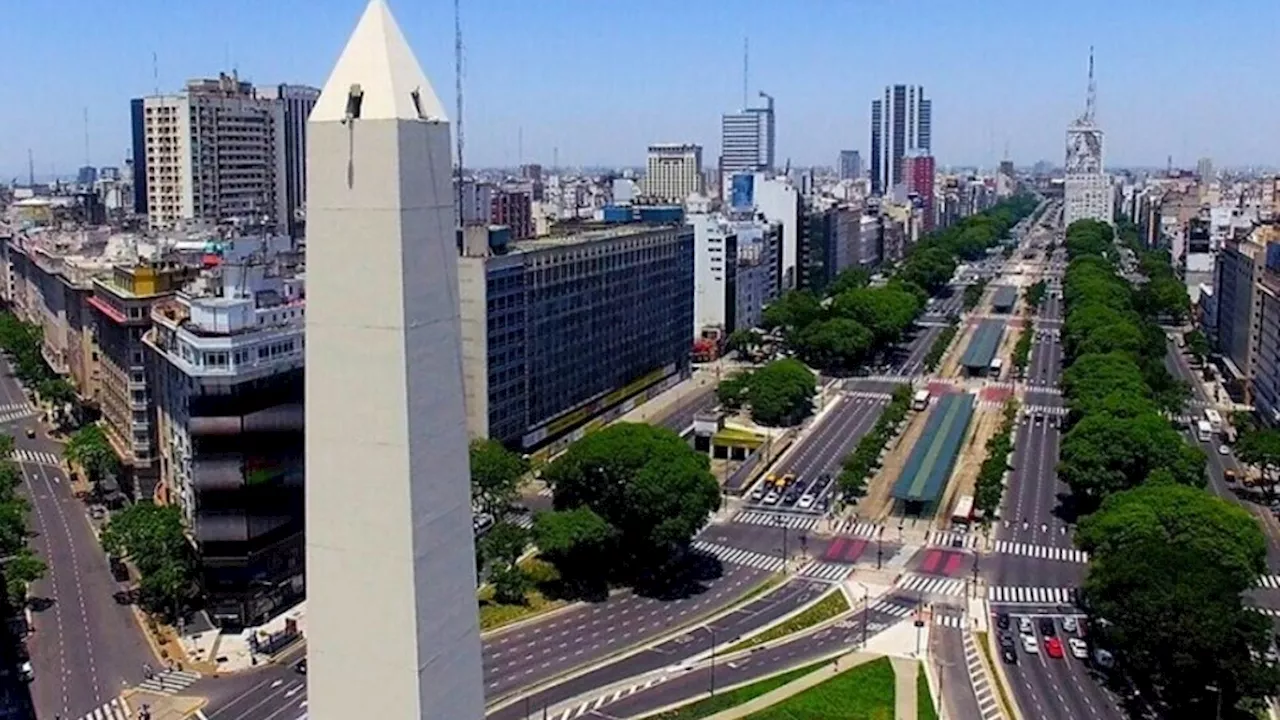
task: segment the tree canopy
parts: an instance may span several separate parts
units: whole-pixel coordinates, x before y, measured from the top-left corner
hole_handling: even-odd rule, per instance
[[[28,585],[43,576],[46,570],[44,562],[37,558],[29,546],[28,517],[30,507],[26,499],[17,492],[22,483],[22,471],[11,459],[15,444],[12,436],[0,435],[0,557],[8,558],[3,564],[2,572],[6,589],[6,596],[11,610],[23,606]]]
[[[1076,543],[1092,555],[1083,597],[1093,620],[1091,633],[1101,645],[1111,649],[1131,676],[1166,708],[1171,718],[1214,718],[1220,688],[1224,707],[1228,709],[1274,694],[1280,684],[1280,670],[1262,660],[1270,641],[1270,621],[1242,604],[1242,595],[1265,569],[1266,543],[1261,532],[1247,511],[1199,490],[1170,483],[1155,482],[1109,497],[1097,512],[1080,522]]]
[[[539,514],[534,521],[534,537],[545,558],[556,564],[563,577],[585,579],[611,576],[632,579],[652,574],[685,554],[694,535],[720,505],[719,485],[709,470],[709,459],[670,430],[643,424],[617,423],[583,438],[547,467],[543,476],[553,490],[555,511]]]
[[[757,370],[740,372],[723,379],[717,388],[718,399],[726,408],[735,409],[749,407],[752,419],[762,425],[779,426],[797,422],[812,412],[812,400],[816,390],[816,376],[801,362],[791,357],[770,362]]]
[[[152,612],[172,618],[180,615],[189,602],[197,595],[198,575],[194,549],[186,537],[181,510],[174,505],[160,506],[147,502],[140,502],[113,514],[102,530],[100,540],[107,553],[118,558],[127,558],[136,566],[141,577],[139,585],[140,604]]]
[[[81,428],[71,435],[65,447],[64,456],[70,462],[80,466],[86,473],[90,481],[98,481],[108,476],[113,476],[119,473],[120,465],[118,457],[109,442],[101,426],[92,423]]]
[[[506,449],[500,442],[490,439],[477,439],[472,441],[469,448],[471,491],[473,503],[497,520],[505,516],[515,501],[522,478],[529,468],[528,462],[519,455]]]

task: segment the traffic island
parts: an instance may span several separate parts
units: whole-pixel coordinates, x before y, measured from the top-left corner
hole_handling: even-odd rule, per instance
[[[186,720],[196,715],[207,703],[207,699],[195,696],[181,696],[169,695],[142,690],[129,689],[125,691],[121,696],[128,709],[129,717],[149,717],[149,720]]]

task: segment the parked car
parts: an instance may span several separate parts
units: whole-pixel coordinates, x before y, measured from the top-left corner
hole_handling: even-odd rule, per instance
[[[1039,619],[1039,629],[1041,634],[1047,637],[1052,637],[1056,635],[1056,627],[1052,618],[1046,618],[1048,617]]]
[[[1070,638],[1068,643],[1072,656],[1078,659],[1088,659],[1088,653],[1087,644],[1082,640],[1078,638]]]
[[[1068,616],[1062,620],[1062,627],[1065,632],[1074,633],[1078,631],[1078,626],[1076,618],[1072,616]]]
[[[1034,635],[1034,630],[1030,617],[1022,617],[1019,621],[1019,630],[1022,635]]]
[[[997,627],[1003,630],[1007,630],[1010,626],[1010,618],[1008,614],[1004,612],[999,612],[996,617],[996,621]]]
[[[1039,649],[1037,639],[1034,635],[1021,635],[1024,652],[1031,654],[1039,654]]]

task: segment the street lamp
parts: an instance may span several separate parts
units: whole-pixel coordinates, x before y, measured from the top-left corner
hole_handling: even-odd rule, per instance
[[[715,673],[716,647],[714,627],[709,624],[701,627],[709,633],[711,647],[710,664],[710,695],[714,697],[715,691]]]
[[[863,626],[862,629],[862,641],[861,648],[865,651],[868,639],[869,615],[869,590],[867,586],[860,582],[855,581],[853,582],[864,590]]]
[[[782,515],[775,515],[774,518],[775,524],[781,528],[782,534],[782,558],[784,562],[783,570],[786,571],[789,557],[787,551],[787,526]]]
[[[877,531],[877,570],[882,569],[883,543],[883,537],[884,527],[882,524]]]

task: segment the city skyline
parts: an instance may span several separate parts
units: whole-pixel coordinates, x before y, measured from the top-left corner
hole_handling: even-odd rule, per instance
[[[730,21],[710,10],[657,2],[632,11],[637,22],[613,23],[614,11],[561,1],[533,9],[463,6],[466,59],[468,166],[512,166],[524,162],[641,166],[649,143],[690,141],[718,154],[720,115],[742,109],[742,37],[752,37],[749,94],[762,90],[776,96],[778,165],[834,165],[839,149],[867,149],[869,103],[886,84],[923,84],[936,104],[935,151],[939,165],[993,165],[1007,153],[1019,164],[1062,160],[1062,131],[1083,107],[1088,46],[1098,47],[1099,124],[1108,131],[1111,165],[1163,167],[1168,156],[1185,168],[1207,155],[1220,167],[1276,164],[1264,122],[1277,111],[1275,98],[1234,91],[1264,84],[1266,17],[1280,20],[1280,9],[1255,2],[1247,27],[1183,2],[1165,4],[1161,16],[1140,18],[1092,2],[1069,9],[1039,8],[1035,16],[1002,3],[978,17],[936,2],[922,9],[927,20],[904,25],[887,10],[818,7],[776,8],[745,1]],[[186,80],[236,68],[243,78],[263,86],[283,82],[320,85],[332,47],[361,10],[362,2],[284,0],[265,15],[243,0],[224,3],[228,15],[253,12],[261,18],[230,39],[199,43],[197,10],[145,1],[134,9],[152,20],[137,26],[81,0],[54,17],[33,7],[16,7],[0,57],[27,69],[30,84],[45,89],[0,123],[0,178],[27,177],[27,148],[34,154],[37,177],[70,176],[85,162],[83,108],[88,108],[90,165],[121,165],[129,147],[128,100],[135,96],[178,91]],[[431,74],[452,79],[452,3],[433,1],[404,9],[406,33]],[[1163,39],[1193,29],[1199,45],[1219,48],[1210,59],[1163,56]],[[642,43],[645,18],[664,22],[664,43]],[[924,49],[900,57],[887,51],[909,39]],[[111,76],[85,80],[84,67],[113,67]],[[851,30],[880,27],[854,43],[837,41]],[[695,56],[662,50],[680,42],[696,44]],[[453,108],[452,82],[442,82],[442,102]],[[51,55],[51,38],[65,49]]]

